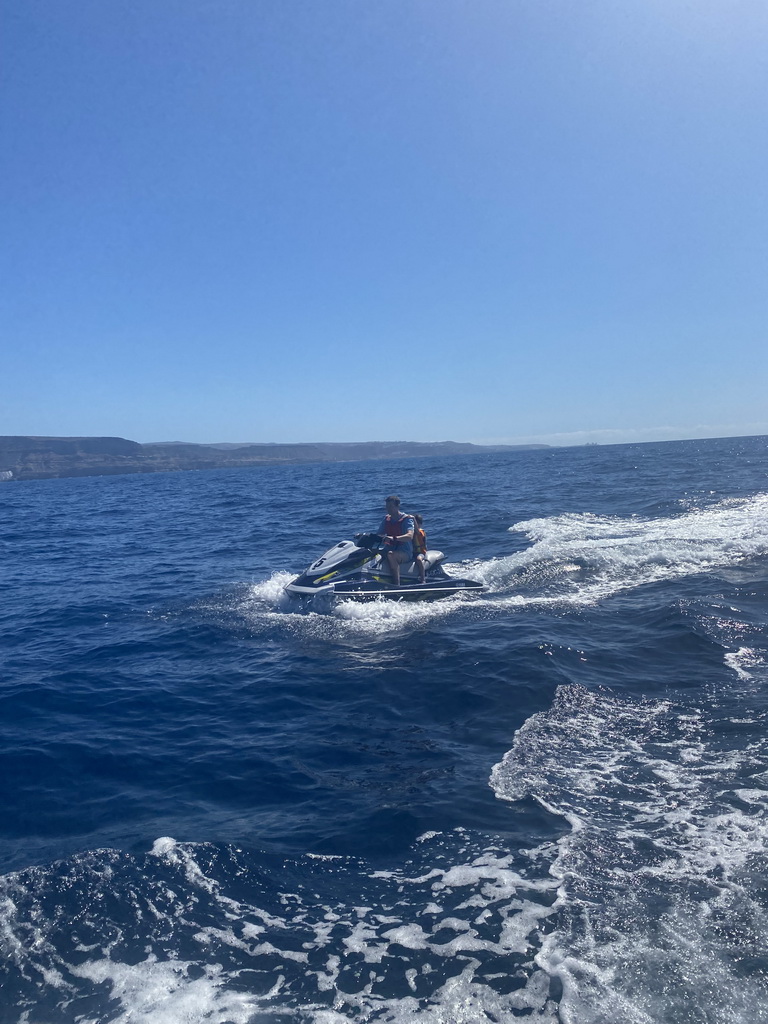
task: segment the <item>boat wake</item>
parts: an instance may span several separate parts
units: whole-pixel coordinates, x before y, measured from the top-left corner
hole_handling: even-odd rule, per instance
[[[32,869],[3,878],[0,911],[3,928],[5,990],[26,1019],[45,1020],[47,1024],[94,1020],[91,1006],[107,997],[115,1024],[169,1024],[215,1020],[242,1023],[290,1020],[327,1024],[364,1020],[388,1022],[470,1022],[518,1016],[555,1023],[549,980],[532,962],[537,925],[552,912],[554,880],[523,878],[512,855],[462,831],[424,836],[405,865],[392,871],[375,871],[350,858],[306,856],[287,861],[236,848],[158,839],[149,855],[135,857],[107,849],[76,857],[48,869]]]
[[[768,832],[768,746],[761,721],[753,721],[754,743],[744,751],[712,738],[729,734],[712,708],[685,708],[668,701],[627,699],[574,687],[562,687],[551,709],[531,717],[517,734],[513,748],[493,771],[491,785],[499,798],[513,802],[529,796],[567,821],[571,829],[552,849],[539,852],[551,859],[549,870],[560,886],[552,928],[544,938],[535,962],[563,985],[560,1019],[605,1024],[619,1020],[632,1024],[675,1019],[696,1024],[755,1021],[755,1007],[764,1006],[768,991],[764,975],[748,966],[762,957],[768,932],[764,903],[754,881],[762,875]]]
[[[503,558],[464,564],[463,569],[477,574],[492,592],[487,601],[511,605],[560,604],[576,606],[594,604],[618,593],[655,583],[726,569],[768,554],[768,494],[742,499],[730,499],[708,507],[687,509],[679,515],[661,518],[605,516],[589,514],[570,514],[518,522],[509,528],[510,532],[525,534],[531,545],[525,550]]]

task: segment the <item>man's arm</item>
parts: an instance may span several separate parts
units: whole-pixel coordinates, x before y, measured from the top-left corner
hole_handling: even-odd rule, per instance
[[[402,524],[405,528],[407,532],[399,535],[397,539],[400,540],[407,540],[413,538],[415,526],[415,522],[412,517],[406,517]]]

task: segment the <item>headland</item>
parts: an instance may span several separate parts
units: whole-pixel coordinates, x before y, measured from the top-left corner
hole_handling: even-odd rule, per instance
[[[118,437],[68,437],[0,436],[0,481],[232,468],[299,463],[399,459],[461,455],[473,455],[549,448],[545,444],[484,446],[465,442],[374,441],[343,443],[219,443],[205,444],[178,442],[141,443]]]

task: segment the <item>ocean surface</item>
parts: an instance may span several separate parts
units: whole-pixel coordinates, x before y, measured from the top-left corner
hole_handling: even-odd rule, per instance
[[[543,450],[483,456],[23,482],[0,484],[0,788],[0,1021],[28,1024],[278,1024],[540,1022],[569,1024],[755,1024],[768,1019],[768,437]],[[303,612],[283,597],[283,585],[332,544],[378,524],[391,492],[423,515],[431,546],[446,551],[448,571],[486,582],[484,594],[417,604],[353,604]]]

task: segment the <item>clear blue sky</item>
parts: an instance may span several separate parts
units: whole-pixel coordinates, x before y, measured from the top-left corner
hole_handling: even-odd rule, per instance
[[[25,0],[5,7],[1,36],[2,342],[1,434],[120,435],[138,440],[285,441],[386,439],[573,442],[768,432],[768,6],[764,0],[94,0]]]

